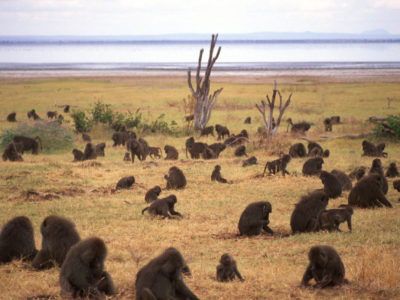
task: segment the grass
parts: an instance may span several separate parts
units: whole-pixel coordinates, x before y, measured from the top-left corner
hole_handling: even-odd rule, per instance
[[[242,160],[233,156],[234,149],[226,149],[217,161],[187,160],[184,151],[185,138],[160,135],[144,136],[151,146],[174,145],[179,151],[180,159],[176,162],[156,160],[157,166],[150,163],[151,159],[133,164],[122,161],[125,151],[122,147],[112,148],[111,131],[96,127],[91,135],[95,143],[106,141],[106,156],[95,160],[101,165],[94,165],[90,162],[72,163],[73,157],[70,150],[42,153],[37,156],[24,154],[24,162],[0,162],[0,169],[0,225],[16,215],[27,215],[35,227],[36,247],[41,246],[40,223],[48,214],[60,214],[74,221],[82,239],[94,235],[104,239],[108,248],[106,268],[112,276],[119,294],[114,299],[132,299],[135,293],[134,284],[137,271],[166,247],[174,246],[182,252],[192,271],[192,278],[184,278],[187,285],[202,299],[266,299],[287,298],[310,299],[324,298],[341,299],[383,299],[400,297],[400,245],[399,196],[390,183],[388,197],[394,209],[355,210],[353,218],[353,233],[347,233],[347,228],[342,225],[343,233],[326,233],[304,234],[282,238],[264,235],[252,238],[238,237],[237,225],[241,212],[251,202],[266,200],[272,204],[271,229],[281,233],[290,233],[289,217],[300,196],[323,185],[318,178],[303,177],[300,170],[305,159],[293,159],[288,166],[291,176],[258,178],[267,160],[276,159],[279,151],[287,151],[290,144],[301,140],[286,133],[286,123],[282,125],[279,135],[273,144],[259,147],[257,129],[263,122],[254,105],[272,91],[272,85],[230,83],[229,79],[219,79],[213,88],[224,87],[211,118],[211,124],[222,123],[235,133],[245,128],[249,132],[252,143],[247,146],[249,154],[258,157],[259,165],[241,168]],[[16,80],[0,82],[0,119],[4,120],[10,111],[17,111],[17,121],[26,121],[26,112],[34,107],[43,119],[48,110],[54,110],[54,104],[70,104],[73,109],[87,109],[98,100],[111,104],[113,109],[121,111],[141,109],[149,120],[165,112],[167,121],[174,120],[183,127],[183,99],[189,92],[184,79],[174,78],[160,80],[125,78],[120,80],[88,79],[55,79]],[[384,82],[363,82],[347,84],[329,83],[324,84],[299,78],[299,85],[278,85],[285,99],[293,91],[292,103],[285,116],[297,121],[305,120],[314,123],[307,137],[313,140],[325,135],[332,136],[370,132],[372,127],[366,120],[371,116],[385,116],[399,111],[398,103],[392,103],[392,109],[387,108],[387,97],[400,98],[400,84]],[[59,295],[58,268],[36,273],[26,264],[18,260],[0,267],[0,294],[2,299],[19,299],[39,294]],[[342,257],[350,284],[342,287],[323,290],[315,290],[298,287],[307,263],[307,254],[310,247],[317,244],[332,245]],[[188,183],[184,190],[174,191],[162,190],[161,197],[173,193],[179,198],[175,209],[183,214],[183,219],[164,220],[141,215],[141,210],[146,206],[144,199],[145,192],[156,184],[165,189],[164,175],[173,164],[184,170]],[[361,139],[335,139],[320,143],[323,147],[330,149],[331,156],[325,160],[324,169],[329,171],[335,168],[348,172],[358,165],[370,166],[373,159],[361,156]],[[219,283],[215,280],[216,266],[221,255],[226,252],[232,253],[246,282]],[[386,168],[393,160],[399,165],[400,150],[397,143],[386,140],[388,157],[381,160]],[[130,189],[113,193],[112,190],[120,177],[134,175],[137,183]],[[222,175],[234,183],[226,185],[211,183],[210,176],[215,164],[222,165]],[[333,126],[333,132],[326,134],[323,130],[323,118],[340,114],[344,124]],[[53,198],[27,197],[27,191],[32,190],[58,196]],[[334,208],[347,202],[348,191],[341,198],[330,201],[328,208]],[[74,147],[83,150],[85,144],[79,136],[74,136]],[[1,121],[0,130],[4,131],[16,125]],[[253,124],[242,124],[246,116],[252,116]],[[200,140],[212,144],[216,139],[211,136]],[[71,125],[69,116],[65,116],[67,127]]]

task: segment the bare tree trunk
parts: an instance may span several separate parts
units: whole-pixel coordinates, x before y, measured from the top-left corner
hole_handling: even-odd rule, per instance
[[[192,87],[191,72],[190,68],[188,71],[188,84],[192,94],[195,98],[194,115],[194,130],[200,130],[204,128],[210,119],[212,110],[213,109],[219,95],[222,92],[223,88],[218,89],[212,94],[210,94],[210,77],[212,68],[216,61],[221,51],[221,47],[220,46],[214,58],[213,54],[218,35],[213,34],[210,46],[209,57],[207,65],[204,76],[204,80],[200,75],[202,57],[204,49],[200,50],[197,69],[196,76],[196,90]]]

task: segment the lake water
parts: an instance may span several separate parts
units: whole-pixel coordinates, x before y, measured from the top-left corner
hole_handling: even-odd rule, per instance
[[[113,69],[130,70],[155,69],[178,70],[196,67],[200,48],[204,48],[203,62],[208,60],[209,42],[178,42],[161,41],[131,42],[127,41],[119,42],[70,42],[66,41],[36,42],[4,42],[0,43],[0,70],[47,70],[61,69],[80,70]],[[259,41],[255,42],[218,42],[217,46],[223,47],[214,69],[229,70],[261,70],[294,69],[387,69],[400,68],[400,41],[394,42],[384,42],[302,41],[290,42]]]

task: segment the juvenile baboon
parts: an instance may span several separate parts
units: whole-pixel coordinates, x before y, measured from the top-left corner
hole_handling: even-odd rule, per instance
[[[386,144],[382,143],[376,146],[372,143],[368,141],[364,140],[362,143],[363,151],[364,153],[361,155],[366,156],[371,156],[386,157],[387,155],[387,153],[383,151],[385,147],[385,145]]]
[[[333,116],[329,119],[331,119],[331,123],[334,124],[340,124],[340,116]]]
[[[237,147],[234,153],[234,155],[238,157],[245,156],[247,157],[246,148],[243,144],[242,146]]]
[[[296,205],[291,217],[290,223],[291,227],[293,233],[310,232],[315,231],[318,216],[320,212],[324,210],[328,204],[329,199],[327,194],[323,191],[319,190],[315,190],[307,195],[302,196],[300,200]]]
[[[22,153],[25,151],[32,150],[32,154],[37,155],[40,147],[40,149],[42,149],[42,145],[41,140],[38,136],[33,139],[31,138],[19,135],[15,135],[17,136],[14,136],[13,141],[15,143],[20,143],[23,145],[22,152]]]
[[[64,113],[69,113],[70,107],[70,105],[65,105],[64,110],[63,109]]]
[[[117,191],[119,189],[128,189],[135,183],[135,179],[134,176],[128,176],[120,179],[117,184],[116,187]]]
[[[136,277],[135,287],[136,293],[136,300],[178,299],[183,299],[198,300],[199,298],[187,287],[182,278],[182,274],[185,270],[189,270],[184,260],[182,255],[176,248],[170,247],[139,270]]]
[[[211,176],[211,181],[217,181],[221,183],[227,183],[227,180],[224,178],[222,176],[220,172],[221,171],[221,167],[220,165],[216,165],[214,168],[214,169]]]
[[[348,197],[348,204],[352,206],[356,206],[364,208],[382,207],[382,204],[388,207],[392,207],[391,203],[388,201],[382,191],[383,180],[382,179],[382,175],[373,173],[360,179],[353,188],[350,193]]]
[[[289,150],[289,155],[293,158],[301,157],[305,157],[307,154],[306,149],[304,145],[305,144],[299,143],[295,143],[297,144],[292,145]]]
[[[59,277],[60,286],[63,294],[71,295],[74,298],[90,298],[103,299],[104,295],[113,295],[116,293],[112,279],[108,272],[104,271],[104,262],[107,255],[107,251],[104,241],[97,237],[93,237],[83,240],[71,247],[62,265]]]
[[[390,163],[389,168],[387,170],[385,175],[390,178],[399,177],[400,175],[395,162],[391,162],[393,163]]]
[[[23,160],[22,156],[18,153],[16,145],[17,144],[13,142],[7,144],[2,155],[3,162],[8,160],[13,162],[16,161],[23,161]]]
[[[338,285],[349,282],[344,278],[345,274],[345,269],[342,261],[335,249],[329,246],[323,245],[318,245],[311,248],[308,254],[309,260],[310,262],[303,276],[301,284],[305,286],[309,286],[309,281],[314,278],[316,284],[312,287],[317,288],[325,288],[325,287]]]
[[[375,173],[381,175],[382,185],[381,187],[384,194],[386,195],[388,191],[388,182],[385,176],[384,175],[382,164],[380,159],[378,158],[373,160],[372,165],[370,169],[369,174],[371,174]]]
[[[186,158],[188,158],[188,153],[187,155],[189,147],[193,145],[195,142],[194,137],[191,137],[187,139],[186,138],[185,145]]]
[[[221,256],[220,260],[220,264],[217,266],[216,271],[216,275],[217,281],[222,282],[226,282],[234,280],[235,276],[237,276],[238,277],[240,281],[245,281],[238,270],[236,262],[230,254],[226,253]]]
[[[351,219],[353,214],[353,210],[351,206],[345,205],[341,205],[345,208],[337,209],[333,209],[321,211],[318,217],[317,222],[317,226],[316,230],[324,230],[333,231],[335,230],[341,232],[339,225],[347,220],[348,227],[351,232],[352,230],[352,224]]]
[[[50,119],[57,118],[57,111],[48,111],[47,114],[47,118]]]
[[[303,166],[302,171],[303,175],[311,175],[309,176],[315,175],[319,175],[322,169],[322,165],[324,162],[324,160],[320,157],[314,157],[316,158],[311,158],[306,161]]]
[[[309,123],[305,122],[304,121],[299,123],[293,124],[292,120],[293,119],[289,118],[287,120],[288,123],[291,127],[291,132],[297,132],[304,133],[309,130],[311,125]]]
[[[400,180],[395,180],[394,182],[393,180],[393,185],[394,189],[396,189],[399,193],[400,191]]]
[[[166,154],[166,160],[177,160],[179,156],[177,149],[175,147],[168,145],[167,144],[164,148],[164,150]]]
[[[87,143],[85,148],[84,151],[84,160],[96,159],[97,157],[95,149],[92,143]]]
[[[105,156],[105,154],[104,150],[106,146],[107,145],[103,142],[104,143],[100,143],[95,146],[95,152],[97,156]]]
[[[332,122],[330,118],[325,118],[323,124],[324,122],[325,131],[332,131]]]
[[[220,140],[225,138],[225,136],[230,136],[230,133],[227,127],[223,126],[219,124],[216,124],[215,127],[215,129],[218,135],[218,138],[216,139]]]
[[[169,189],[180,189],[185,187],[186,185],[186,179],[184,173],[177,167],[174,166],[169,169],[168,175],[166,175],[163,177],[167,180],[167,184],[166,188]]]
[[[87,142],[91,142],[91,138],[88,134],[84,133],[82,133],[82,137],[83,141]]]
[[[77,149],[73,149],[72,152],[74,156],[74,158],[73,162],[79,161],[83,161],[84,159],[84,153],[81,151]]]
[[[207,144],[199,142],[195,142],[195,143],[189,145],[188,148],[190,155],[192,159],[196,159],[200,158],[200,154],[203,153],[204,150],[207,146]]]
[[[206,127],[201,130],[201,135],[199,136],[206,136],[207,136],[207,138],[210,133],[213,137],[214,135],[214,126],[210,126]]]
[[[264,177],[267,167],[269,171],[269,175],[273,174],[277,174],[280,170],[281,171],[283,176],[285,176],[285,174],[289,174],[289,173],[286,169],[287,165],[290,161],[291,159],[290,155],[286,154],[280,158],[276,160],[272,161],[266,163],[263,174]]]
[[[4,224],[0,233],[0,264],[11,262],[14,259],[21,259],[29,261],[33,259],[37,252],[35,245],[34,238],[34,232],[33,227],[31,222],[28,217],[23,216],[15,217]]]
[[[355,179],[359,180],[365,175],[367,168],[363,166],[362,166],[355,168],[349,175],[350,179],[354,180]]]
[[[251,157],[247,159],[248,160],[243,161],[242,167],[246,167],[248,166],[257,164],[257,158],[254,156]]]
[[[269,221],[269,215],[272,211],[272,207],[270,203],[265,201],[261,201],[259,202],[255,202],[248,205],[242,213],[239,220],[238,226],[240,235],[245,235],[250,236],[257,235],[261,234],[261,230],[264,229],[267,233],[271,234],[275,233],[268,227]]]
[[[330,153],[329,149],[328,149],[324,150],[324,151],[322,155],[322,157],[325,157],[326,158],[330,156]]]
[[[175,215],[182,216],[180,213],[175,211],[174,208],[175,203],[176,205],[177,199],[175,195],[169,195],[167,197],[155,200],[150,206],[145,208],[142,211],[142,215],[147,209],[150,214],[155,215],[161,215],[165,218],[171,218],[170,214]]]
[[[215,154],[217,158],[218,156],[219,158],[220,153],[224,150],[226,149],[226,145],[222,143],[215,143],[208,146]]]
[[[160,196],[161,190],[160,186],[155,186],[146,192],[145,197],[145,201],[148,203],[152,202],[158,199],[159,194]]]
[[[350,178],[343,172],[335,169],[331,171],[331,174],[335,176],[341,184],[342,190],[351,190],[352,188],[352,183]]]
[[[29,119],[32,118],[35,120],[36,120],[40,119],[39,114],[38,116],[35,110],[36,109],[33,109],[27,113],[27,115]]]
[[[130,161],[131,160],[130,155],[129,151],[128,153],[127,151],[124,156],[123,161]]]
[[[31,265],[36,269],[45,269],[53,267],[53,262],[60,266],[61,266],[70,248],[75,244],[80,241],[80,237],[75,228],[75,224],[66,218],[55,215],[47,216],[42,223],[40,228],[42,236],[42,249],[37,253]]]
[[[161,148],[157,147],[149,147],[148,149],[148,153],[151,158],[154,159],[155,157],[157,158],[161,158],[162,155]]]
[[[244,122],[246,124],[251,124],[251,117],[247,117]]]
[[[342,195],[342,188],[340,183],[338,179],[332,174],[325,171],[320,172],[320,178],[322,182],[324,185],[324,190],[326,194],[327,194],[329,198],[336,198]]]
[[[16,114],[17,113],[14,112],[10,113],[7,117],[7,121],[10,122],[16,122]]]

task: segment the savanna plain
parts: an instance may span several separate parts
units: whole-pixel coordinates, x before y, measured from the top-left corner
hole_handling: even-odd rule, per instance
[[[373,158],[362,156],[362,138],[336,138],[373,132],[374,124],[367,121],[370,116],[383,117],[400,112],[400,79],[389,80],[378,77],[367,80],[336,77],[326,78],[299,76],[275,77],[239,76],[212,76],[212,90],[223,87],[208,125],[223,124],[236,134],[246,128],[251,140],[246,145],[248,155],[257,157],[259,164],[242,168],[243,158],[234,157],[234,148],[225,149],[217,160],[193,160],[185,156],[184,111],[183,99],[189,92],[185,76],[148,76],[41,78],[0,78],[0,127],[1,133],[25,122],[33,126],[35,121],[28,121],[26,114],[33,107],[46,123],[46,111],[62,110],[54,105],[70,104],[72,110],[90,110],[95,102],[110,104],[113,110],[123,112],[140,110],[144,119],[155,120],[161,113],[169,124],[174,121],[178,134],[139,133],[151,146],[163,148],[166,143],[179,149],[179,159],[175,161],[148,158],[144,161],[124,162],[125,147],[112,147],[112,129],[96,124],[89,133],[94,144],[106,142],[105,157],[98,157],[95,161],[73,162],[72,148],[84,149],[85,144],[80,135],[73,133],[73,123],[70,115],[64,113],[64,127],[72,132],[73,144],[58,150],[49,149],[36,155],[25,153],[22,162],[0,162],[0,225],[19,215],[28,215],[34,226],[36,248],[41,249],[40,223],[49,214],[61,215],[73,221],[82,239],[96,235],[105,241],[108,251],[105,267],[113,278],[118,293],[113,299],[134,299],[136,274],[141,267],[168,247],[173,246],[180,250],[192,271],[192,277],[183,280],[200,299],[395,299],[400,297],[400,194],[394,189],[390,177],[388,197],[394,208],[354,209],[352,234],[343,223],[341,232],[324,232],[290,235],[290,217],[295,205],[302,195],[323,186],[319,177],[303,177],[301,170],[306,158],[292,159],[288,165],[289,175],[261,176],[266,162],[277,158],[280,152],[287,153],[291,144],[302,142],[307,145],[303,135],[294,135],[286,131],[287,122],[283,122],[276,137],[267,142],[256,131],[262,124],[262,118],[255,105],[272,93],[274,79],[278,79],[278,86],[285,101],[292,92],[292,101],[283,118],[291,117],[295,123],[303,120],[313,124],[305,135],[307,139],[319,142],[323,148],[331,150],[329,158],[324,158],[323,170],[339,169],[347,173],[359,166],[370,167]],[[17,260],[0,267],[0,299],[23,299],[29,296],[44,294],[60,297],[59,268],[36,272],[27,263]],[[312,245],[332,245],[342,258],[350,284],[320,290],[300,287],[300,281],[308,263],[307,253]],[[272,205],[270,225],[277,235],[264,234],[251,238],[238,236],[238,220],[245,207],[255,201],[269,201]],[[182,214],[182,218],[164,219],[140,214],[146,205],[144,198],[146,191],[156,185],[162,186],[162,197],[175,193],[178,200],[175,209]],[[227,252],[233,256],[245,281],[216,282],[216,269],[220,256]],[[182,190],[166,190],[165,175],[174,164],[186,174],[187,186]],[[386,145],[387,158],[381,158],[384,168],[391,162],[400,163],[399,142],[380,138]],[[131,175],[135,177],[135,184],[128,190],[113,191],[119,178]],[[216,164],[221,165],[221,174],[231,182],[227,185],[210,181],[211,172]],[[324,132],[323,119],[339,114],[343,123],[333,126],[333,132]],[[347,203],[349,191],[345,191],[340,198],[330,199],[328,209]],[[216,137],[202,137],[195,131],[195,140],[211,144],[217,141]],[[5,121],[8,113],[17,112],[17,124]],[[251,116],[252,124],[243,124],[246,116]],[[377,144],[376,136],[372,135],[366,138]],[[29,194],[34,189],[40,196]],[[394,99],[388,106],[388,97]]]

